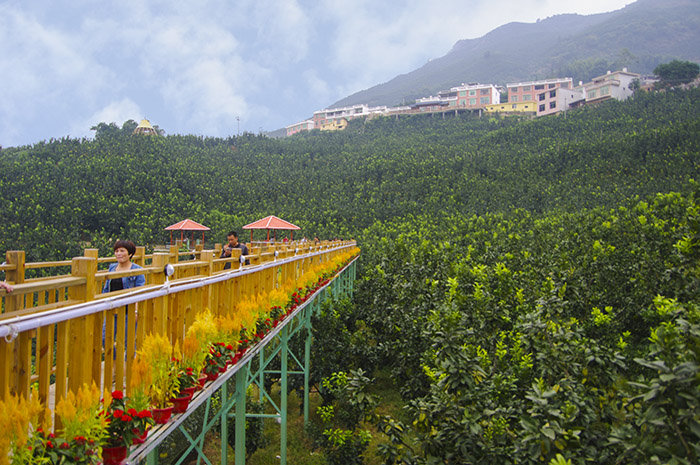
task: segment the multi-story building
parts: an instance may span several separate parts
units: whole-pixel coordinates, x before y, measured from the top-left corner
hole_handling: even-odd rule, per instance
[[[300,122],[287,126],[286,127],[286,136],[290,136],[303,131],[308,131],[314,129],[314,120],[307,120]]]
[[[583,100],[583,92],[579,90],[562,87],[549,90],[537,93],[535,102],[536,108],[536,116],[543,116],[556,113],[561,111],[565,111],[571,106]]]
[[[403,114],[445,113],[475,110],[484,110],[488,112],[515,113],[533,113],[538,117],[566,110],[571,107],[612,98],[622,100],[630,96],[634,91],[633,81],[641,79],[640,74],[630,73],[625,69],[597,77],[589,83],[574,87],[572,78],[556,78],[507,84],[508,103],[500,103],[500,91],[495,85],[471,83],[453,87],[449,90],[439,92],[437,96],[418,98],[413,105],[389,108],[385,106],[371,107],[365,104],[316,111],[311,119],[287,126],[287,136],[309,129],[342,129],[346,127],[349,120],[360,117],[369,118],[376,116],[397,116]]]
[[[411,113],[426,113],[439,112],[448,109],[449,105],[449,101],[438,96],[432,96],[428,97],[416,99],[416,103],[411,106]]]
[[[636,73],[629,73],[626,67],[620,71],[608,72],[604,75],[595,78],[590,82],[584,84],[580,84],[577,89],[582,90],[586,103],[597,102],[612,98],[619,100],[624,100],[631,96],[634,92],[632,84],[635,80],[641,82],[641,75]]]
[[[348,120],[345,118],[335,119],[329,120],[325,123],[318,128],[322,131],[326,131],[343,130],[348,126]]]
[[[485,84],[471,83],[469,84],[462,84],[459,86],[453,87],[448,91],[443,91],[438,94],[442,100],[448,102],[449,107],[457,109],[480,109],[487,105],[500,103],[500,91],[494,84]]]
[[[547,79],[543,80],[514,83],[510,83],[506,85],[508,96],[508,102],[513,103],[529,101],[536,101],[538,94],[555,89],[560,88],[573,89],[573,78],[555,78],[553,79]]]
[[[536,114],[536,105],[534,101],[524,101],[526,102],[504,103],[498,103],[484,106],[484,111],[488,113],[505,113],[512,114],[516,113],[521,114],[530,114],[532,115]]]
[[[346,107],[330,109],[326,109],[314,112],[312,119],[314,122],[314,127],[318,128],[334,120],[338,120],[342,118],[349,120],[360,117],[366,117],[371,115],[382,114],[387,110],[387,106],[370,107],[364,103],[357,105]]]

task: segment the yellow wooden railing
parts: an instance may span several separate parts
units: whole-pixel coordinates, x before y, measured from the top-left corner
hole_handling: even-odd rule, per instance
[[[167,334],[173,344],[183,338],[196,313],[207,307],[216,316],[231,316],[240,300],[266,294],[283,283],[294,282],[312,266],[331,260],[354,246],[354,242],[329,241],[320,243],[293,243],[250,248],[249,265],[241,265],[239,248],[231,258],[219,259],[221,247],[185,253],[192,259],[180,261],[177,250],[146,255],[142,246],[138,248],[133,261],[144,269],[119,272],[98,271],[98,265],[115,259],[97,257],[96,249],[87,249],[84,255],[68,261],[41,263],[24,263],[24,251],[7,251],[5,264],[0,266],[15,289],[10,295],[1,289],[0,336],[0,400],[12,394],[29,395],[30,387],[36,383],[40,402],[51,409],[69,390],[75,392],[85,383],[94,382],[100,388],[122,389],[130,384],[130,369],[138,343],[149,333]],[[139,274],[146,275],[146,286],[104,294],[100,293],[105,280]],[[69,265],[71,274],[24,280],[27,270]],[[173,265],[174,273],[168,280],[164,271],[167,264]],[[232,263],[231,270],[222,270],[226,263]]]

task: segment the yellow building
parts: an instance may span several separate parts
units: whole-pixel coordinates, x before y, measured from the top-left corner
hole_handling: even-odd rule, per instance
[[[320,125],[320,130],[323,131],[340,130],[344,130],[348,126],[348,122],[346,118],[336,119],[330,120]]]
[[[158,135],[156,130],[152,126],[150,122],[146,119],[143,119],[135,129],[134,128],[133,134],[154,135]]]
[[[488,113],[520,113],[518,114],[527,113],[536,113],[537,109],[536,103],[533,101],[526,101],[522,102],[516,102],[508,103],[492,104],[484,106],[484,110]]]

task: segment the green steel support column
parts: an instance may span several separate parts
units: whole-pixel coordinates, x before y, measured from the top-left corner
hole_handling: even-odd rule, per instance
[[[156,447],[147,455],[146,464],[149,465],[155,465],[157,464],[158,454],[158,447]]]
[[[306,323],[307,333],[305,343],[304,366],[304,395],[303,404],[304,424],[307,425],[309,421],[309,386],[311,365],[310,360],[311,346],[312,340],[311,313],[310,313]],[[317,303],[315,299],[313,305],[312,312],[314,311]]]
[[[259,368],[260,366],[259,375],[259,402],[263,402],[264,396],[264,371],[263,367],[265,366],[265,357],[264,353],[265,351],[265,347],[262,347],[259,353]]]
[[[205,413],[203,419],[203,429],[206,424],[208,417],[209,419],[209,414],[211,406],[211,397],[209,397],[206,402],[205,407]],[[203,450],[205,438],[203,434],[200,441],[200,450]],[[198,454],[197,461],[197,465],[200,465],[202,462],[202,458],[201,454]]]
[[[288,340],[288,325],[285,325],[280,332],[281,346],[280,357],[281,355],[281,369],[280,392],[280,429],[280,445],[281,449],[280,454],[280,461],[281,465],[286,465],[287,449],[287,384]]]
[[[245,445],[246,407],[247,370],[242,367],[236,373],[236,397],[235,404],[236,408],[235,415],[235,465],[244,465],[246,457]],[[222,438],[222,442],[226,442],[226,438]]]
[[[228,439],[228,409],[222,413],[221,418],[221,465],[228,465],[228,455],[227,451]],[[227,381],[221,386],[221,391],[222,409],[227,403],[228,398],[227,387]]]

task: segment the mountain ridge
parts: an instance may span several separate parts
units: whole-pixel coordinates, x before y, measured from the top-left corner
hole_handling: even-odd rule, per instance
[[[350,95],[332,104],[327,108],[335,108],[363,103],[371,106],[404,104],[466,82],[502,84],[554,77],[573,77],[575,81],[586,81],[609,70],[625,67],[642,74],[650,73],[658,64],[675,58],[700,62],[700,51],[690,45],[700,43],[700,2],[689,0],[639,0],[623,8],[612,12],[589,15],[565,14],[552,16],[534,23],[512,22],[503,25],[478,38],[458,40],[444,56],[431,60],[416,70],[399,75],[388,81]]]

